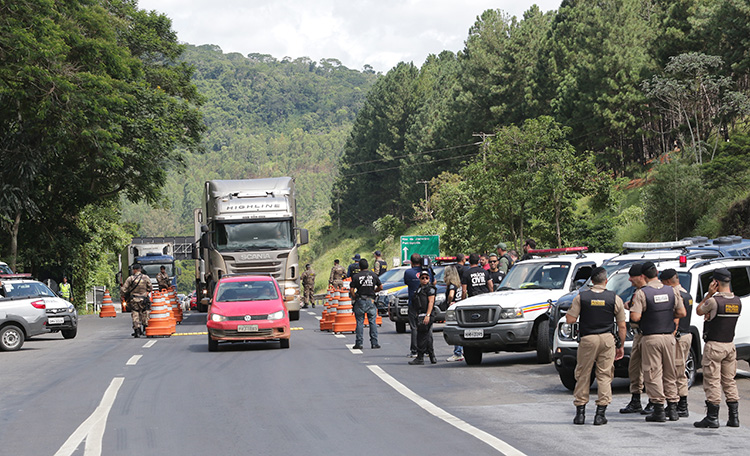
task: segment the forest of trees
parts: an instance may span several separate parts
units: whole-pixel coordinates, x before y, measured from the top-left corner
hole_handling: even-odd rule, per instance
[[[464,49],[456,54],[445,51],[429,57],[421,67],[402,63],[377,80],[346,142],[330,213],[348,226],[370,225],[381,217],[395,217],[408,224],[424,218],[437,220],[443,246],[450,251],[485,250],[500,239],[516,243],[526,235],[552,246],[582,243],[600,249],[618,249],[616,231],[627,227],[627,235],[642,240],[669,240],[693,234],[713,235],[729,232],[750,236],[748,205],[748,117],[750,110],[750,4],[742,0],[564,0],[558,10],[545,13],[534,5],[519,20],[496,9],[483,12],[469,31]],[[424,202],[424,181],[430,181],[431,196]]]

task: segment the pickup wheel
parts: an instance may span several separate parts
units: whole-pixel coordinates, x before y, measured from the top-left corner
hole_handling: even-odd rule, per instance
[[[291,321],[295,321],[299,320],[300,316],[300,312],[298,311],[290,311],[288,312],[289,316],[289,320]]]
[[[694,383],[696,375],[696,355],[692,345],[690,351],[685,363],[685,374],[687,378],[687,382],[688,388],[692,387]]]
[[[74,327],[74,328],[61,331],[62,335],[64,339],[71,339],[76,337],[77,333],[77,327]]]
[[[572,392],[575,388],[576,382],[574,370],[561,369],[558,371],[561,382],[564,386]]]
[[[11,324],[0,328],[0,351],[16,351],[20,349],[24,342],[24,334],[20,327]]]
[[[536,346],[537,356],[537,362],[543,364],[550,363],[552,360],[553,349],[550,343],[549,334],[549,320],[542,320],[537,326],[537,331],[536,338],[537,342]]]
[[[406,322],[395,322],[396,330],[397,333],[405,333],[406,331]]]
[[[482,353],[481,349],[469,347],[464,347],[464,359],[467,365],[477,365],[481,364],[483,352]]]

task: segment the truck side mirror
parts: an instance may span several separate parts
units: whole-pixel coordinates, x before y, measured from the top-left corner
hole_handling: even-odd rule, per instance
[[[204,224],[205,225],[201,225],[201,232],[203,233],[207,233],[209,230],[208,226]]]
[[[209,239],[209,233],[207,232],[203,232],[200,239],[200,246],[203,250],[203,248],[207,248],[210,244]]]
[[[117,272],[115,276],[115,282],[119,285],[123,284],[122,283],[122,274],[121,272]]]
[[[200,259],[200,241],[195,243],[194,243],[192,247],[191,257],[196,260]]]
[[[299,229],[300,240],[299,245],[304,245],[309,243],[309,233],[307,229]]]

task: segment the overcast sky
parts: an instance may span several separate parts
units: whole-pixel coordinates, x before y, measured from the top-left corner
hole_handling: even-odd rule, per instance
[[[179,41],[197,45],[212,44],[219,45],[225,53],[229,52],[270,54],[278,59],[308,57],[315,61],[325,58],[339,59],[345,67],[361,70],[366,63],[384,74],[400,61],[412,62],[420,67],[429,54],[449,50],[456,52],[462,49],[469,30],[481,13],[488,9],[500,9],[520,19],[532,4],[537,4],[544,12],[559,8],[560,0],[268,0],[139,0],[139,8],[161,12],[171,18]]]

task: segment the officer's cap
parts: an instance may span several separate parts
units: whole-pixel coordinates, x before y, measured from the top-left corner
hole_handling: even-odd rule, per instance
[[[499,243],[495,245],[495,249],[501,249],[505,251],[506,249],[507,251],[507,244],[502,242]]]
[[[356,260],[357,261],[361,259],[361,258],[360,254],[355,254],[353,258],[352,259],[352,260]]]
[[[422,277],[429,277],[429,273],[425,271],[422,271],[419,275],[420,279]]]
[[[643,271],[642,264],[638,263],[636,263],[631,266],[629,270],[629,274],[631,277],[638,276],[643,274]]]
[[[379,256],[381,256],[381,251],[377,250],[374,253],[374,255]]]
[[[667,280],[671,279],[677,275],[677,273],[675,269],[671,268],[667,269],[666,269],[660,273],[659,278],[661,280]]]
[[[654,268],[655,268],[655,264],[654,263],[650,261],[647,261],[642,264],[642,272],[645,274],[649,269]]]
[[[731,274],[727,268],[719,268],[713,271],[713,279],[723,282],[729,282],[731,279]]]

